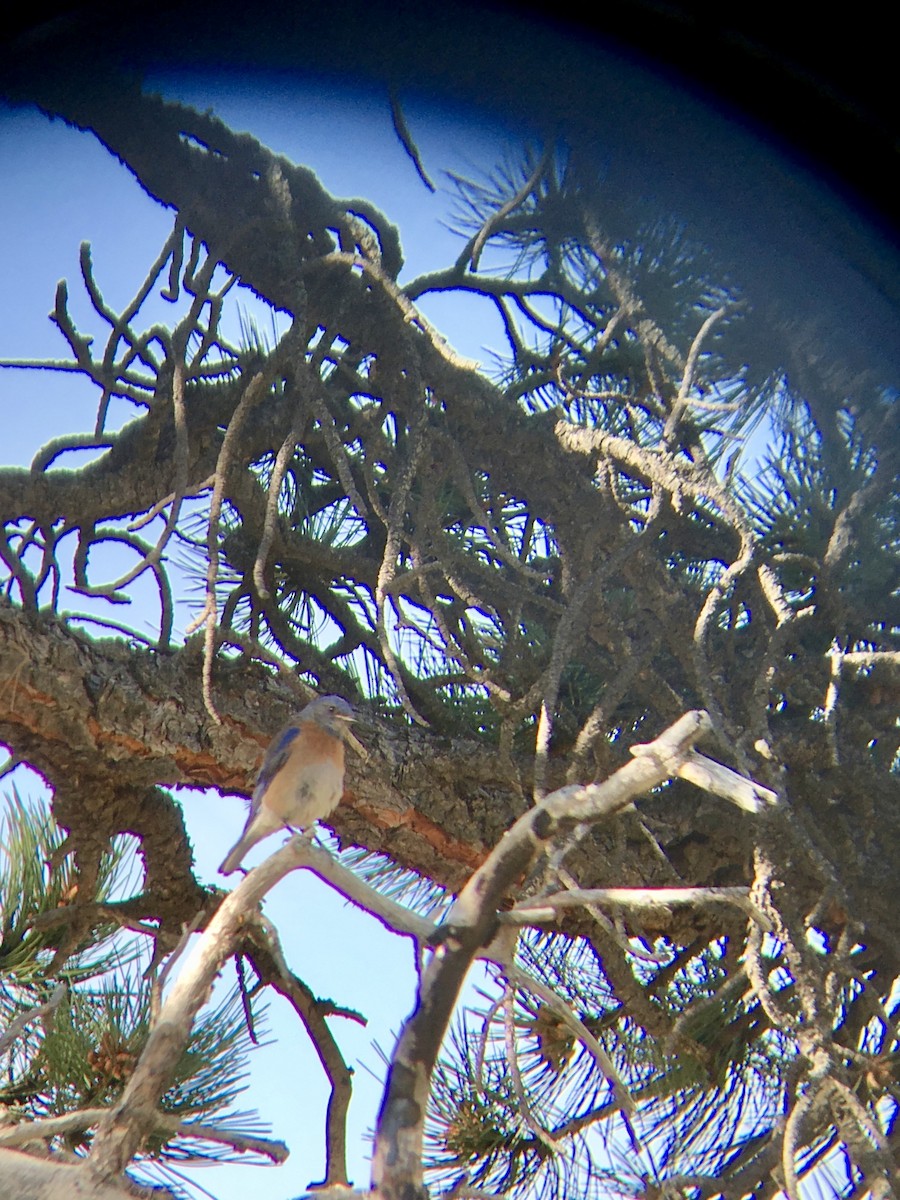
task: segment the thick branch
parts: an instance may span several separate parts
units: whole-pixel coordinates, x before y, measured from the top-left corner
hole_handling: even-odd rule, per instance
[[[10,1149],[0,1148],[0,1195],[14,1197],[18,1200],[151,1200],[147,1188],[140,1188],[126,1181],[99,1182],[91,1179],[81,1165],[40,1158]],[[173,1194],[166,1189],[153,1189],[153,1200],[174,1200]]]
[[[222,903],[187,960],[164,1003],[134,1071],[120,1099],[100,1123],[89,1161],[92,1174],[104,1182],[120,1174],[155,1128],[158,1121],[158,1104],[169,1085],[174,1070],[187,1044],[196,1015],[209,998],[214,980],[224,963],[241,941],[247,910],[255,909],[269,890],[296,866],[290,843],[248,875]]]
[[[440,945],[422,975],[416,1008],[404,1026],[394,1052],[378,1121],[373,1162],[373,1186],[385,1200],[402,1200],[425,1195],[422,1177],[422,1150],[425,1116],[433,1068],[466,973],[480,949],[492,939],[497,927],[497,910],[501,899],[526,872],[538,853],[570,829],[614,816],[638,797],[675,774],[696,741],[710,728],[705,713],[688,713],[603,784],[562,787],[519,818],[460,892],[442,927]]]

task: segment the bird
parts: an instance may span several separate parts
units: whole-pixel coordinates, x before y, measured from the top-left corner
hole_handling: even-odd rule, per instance
[[[345,755],[344,741],[363,750],[349,728],[356,717],[350,704],[340,696],[326,695],[313,700],[276,735],[267,751],[259,772],[246,822],[241,837],[219,866],[219,872],[226,875],[235,872],[250,848],[280,828],[305,829],[329,815],[340,801],[343,791]]]

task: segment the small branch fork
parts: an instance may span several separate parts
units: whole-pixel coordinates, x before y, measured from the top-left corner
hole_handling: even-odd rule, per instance
[[[59,283],[52,318],[71,349],[74,361],[2,361],[0,366],[79,371],[100,390],[94,432],[51,439],[34,458],[29,476],[36,486],[45,486],[55,459],[70,451],[94,449],[107,451],[81,472],[83,490],[76,515],[48,510],[32,523],[25,537],[13,532],[0,551],[27,607],[37,608],[46,581],[53,577],[52,607],[57,608],[64,570],[60,558],[67,535],[76,535],[71,591],[94,599],[103,598],[113,604],[129,603],[123,589],[150,570],[156,579],[160,602],[159,647],[168,647],[173,625],[173,605],[165,554],[178,527],[185,501],[198,495],[206,486],[190,479],[191,457],[197,455],[196,437],[191,435],[187,387],[226,381],[239,362],[236,352],[219,338],[218,325],[224,302],[237,277],[229,274],[217,290],[212,286],[219,263],[210,252],[204,256],[198,239],[189,238],[189,257],[185,263],[185,228],[181,217],[130,303],[117,315],[107,304],[95,276],[89,244],[81,245],[80,263],[83,284],[96,314],[111,327],[101,356],[94,351],[92,338],[79,333],[70,312],[66,281]],[[154,288],[171,303],[183,292],[189,299],[188,308],[171,331],[158,323],[139,333],[133,325]],[[101,583],[90,582],[88,566],[92,550],[106,542],[129,548],[132,563],[118,578]],[[112,433],[108,428],[110,405],[116,399],[147,413]],[[95,496],[108,493],[103,480],[114,474],[122,495],[109,505],[114,514],[105,526]],[[134,535],[157,518],[164,518],[154,544]],[[171,436],[163,439],[170,451],[165,461],[154,440],[171,420]],[[25,555],[41,555],[36,577],[26,564]],[[125,526],[118,517],[123,512],[134,512],[136,517]],[[169,494],[158,497],[161,481]],[[168,283],[162,280],[168,263]]]
[[[293,864],[283,849],[253,872],[226,898],[209,923],[164,1002],[136,1068],[117,1104],[107,1111],[99,1124],[87,1166],[94,1178],[104,1183],[120,1175],[151,1133],[158,1127],[159,1115],[158,1105],[187,1042],[196,1015],[209,998],[214,981],[223,964],[244,939],[248,912],[256,908],[268,890],[292,868]]]
[[[286,1161],[288,1154],[287,1146],[282,1142],[242,1134],[194,1121],[186,1121],[158,1112],[155,1125],[149,1132],[169,1138],[177,1137],[201,1139],[226,1145],[237,1151],[256,1153],[277,1164]],[[41,1119],[0,1129],[0,1147],[24,1146],[43,1139],[52,1139],[66,1134],[81,1133],[100,1126],[109,1111],[104,1108],[85,1108],[55,1117]]]

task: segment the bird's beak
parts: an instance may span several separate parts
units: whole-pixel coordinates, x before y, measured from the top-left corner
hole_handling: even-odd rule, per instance
[[[356,715],[342,715],[341,719],[345,724],[342,732],[344,741],[365,761],[368,761],[369,755],[365,747],[362,743],[356,736],[351,727],[351,723],[356,720]]]

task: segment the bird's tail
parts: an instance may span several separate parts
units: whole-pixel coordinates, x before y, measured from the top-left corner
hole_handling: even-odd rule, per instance
[[[238,869],[244,856],[249,848],[249,846],[245,845],[245,840],[241,839],[229,853],[220,865],[218,869],[219,873],[225,875],[229,875]]]

